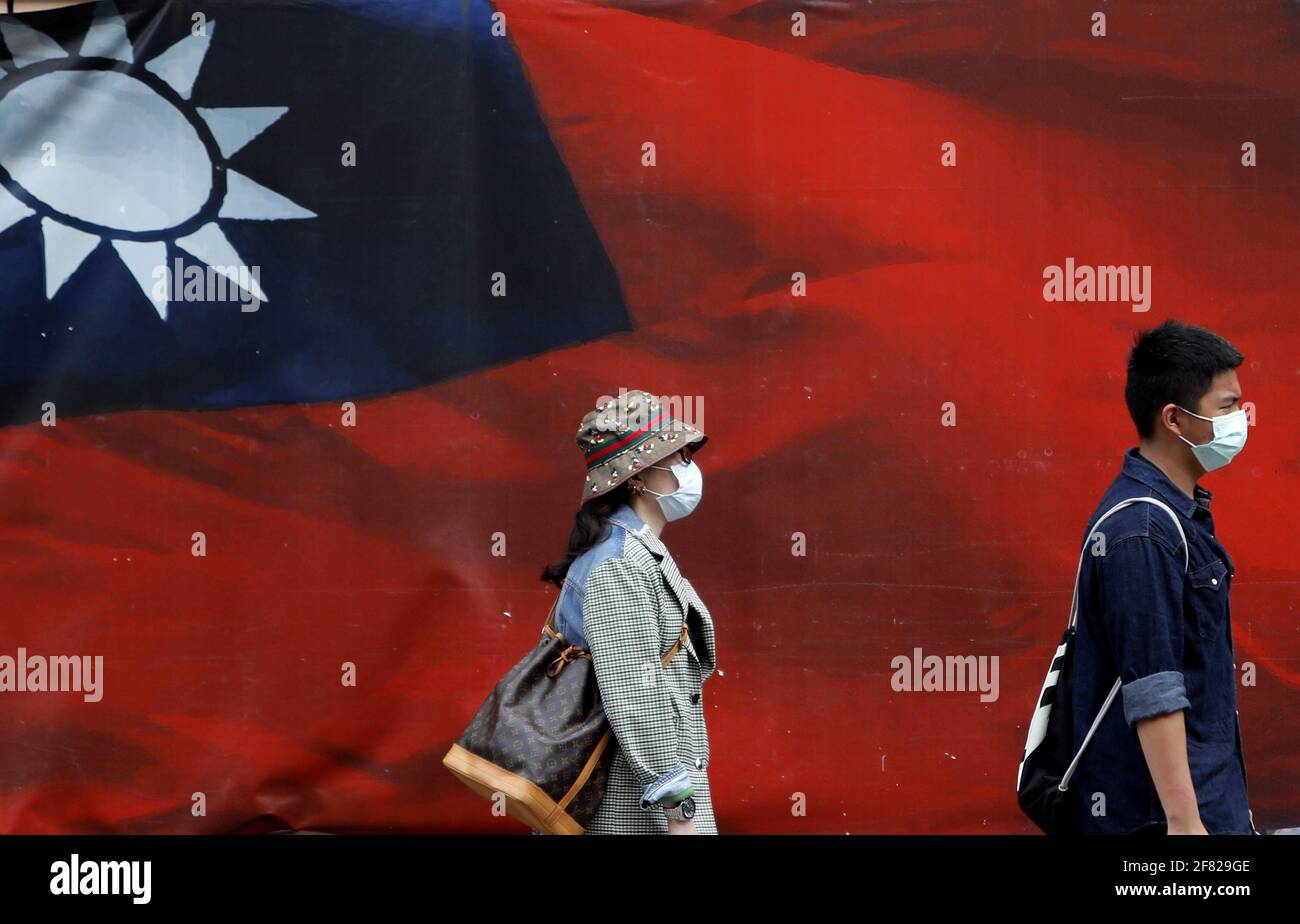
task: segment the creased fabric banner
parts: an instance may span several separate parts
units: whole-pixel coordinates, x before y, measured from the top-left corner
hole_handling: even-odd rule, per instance
[[[448,774],[440,760],[501,674],[535,642],[554,593],[537,575],[562,552],[584,475],[573,433],[597,397],[633,388],[702,399],[707,493],[697,513],[662,536],[715,617],[719,671],[707,686],[713,800],[721,833],[1026,833],[1012,783],[1047,660],[1065,624],[1083,524],[1135,438],[1122,401],[1130,333],[1174,316],[1228,336],[1248,358],[1238,373],[1258,420],[1239,463],[1208,478],[1218,533],[1237,565],[1232,608],[1251,805],[1260,829],[1300,824],[1295,507],[1300,498],[1295,246],[1300,235],[1297,4],[1130,3],[1110,11],[1101,37],[1088,7],[1066,3],[590,3],[561,0],[110,0],[0,21],[0,660],[0,833],[217,832],[278,830],[525,833]],[[996,657],[991,690],[932,693],[895,690],[896,657]],[[1146,285],[1119,301],[1045,300],[1046,267],[1144,266]],[[30,690],[34,669],[76,657],[84,691]]]

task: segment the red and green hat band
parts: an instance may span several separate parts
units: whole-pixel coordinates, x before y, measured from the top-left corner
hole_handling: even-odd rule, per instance
[[[627,432],[611,444],[597,448],[586,456],[587,466],[589,470],[603,463],[613,456],[641,444],[662,429],[676,429],[674,419],[665,411],[661,410],[656,417],[651,420],[644,426],[636,430]],[[671,426],[666,427],[662,426],[665,422]]]

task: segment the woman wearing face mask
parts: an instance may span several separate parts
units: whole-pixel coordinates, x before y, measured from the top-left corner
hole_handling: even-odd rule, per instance
[[[717,834],[707,772],[710,750],[701,687],[716,667],[712,617],[660,538],[666,525],[690,515],[702,495],[702,473],[692,457],[708,439],[700,429],[674,419],[658,398],[639,390],[604,400],[583,418],[576,438],[586,463],[586,480],[565,556],[544,570],[542,578],[560,587],[554,626],[569,642],[589,649],[603,705],[616,741],[603,800],[585,833]],[[675,648],[674,656],[665,668],[661,658]]]

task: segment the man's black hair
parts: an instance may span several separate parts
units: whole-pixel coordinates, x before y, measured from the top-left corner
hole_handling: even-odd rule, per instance
[[[1128,360],[1125,400],[1140,437],[1148,438],[1154,435],[1156,415],[1164,405],[1174,403],[1195,412],[1201,399],[1209,389],[1214,376],[1242,365],[1243,356],[1231,343],[1207,329],[1171,319],[1154,328],[1136,333]]]

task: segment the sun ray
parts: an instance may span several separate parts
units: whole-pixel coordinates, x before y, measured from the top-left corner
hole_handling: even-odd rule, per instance
[[[187,36],[147,63],[145,67],[172,87],[182,98],[189,100],[209,47],[216,21],[209,21],[202,33]]]
[[[211,268],[230,279],[242,288],[245,281],[252,287],[248,291],[263,303],[269,302],[257,281],[248,272],[244,273],[245,278],[240,280],[240,268],[244,265],[241,258],[218,225],[214,222],[210,222],[191,235],[176,240],[176,245],[201,260]]]
[[[127,63],[134,63],[133,48],[126,29],[125,23],[112,0],[104,0],[96,9],[96,16],[84,39],[80,52],[83,57],[95,57],[115,59]]]
[[[0,234],[18,222],[36,213],[10,194],[4,187],[0,185]]]
[[[24,183],[23,199],[0,183],[0,233],[36,215],[43,236],[46,295],[51,302],[105,240],[164,322],[169,318],[172,290],[168,260],[173,244],[235,284],[229,290],[269,302],[260,284],[260,268],[247,266],[221,226],[235,220],[271,221],[318,218],[316,213],[225,165],[224,161],[246,148],[289,112],[284,106],[197,108],[191,98],[211,46],[215,23],[209,21],[201,33],[190,33],[147,62],[138,59],[119,0],[99,0],[78,52],[69,52],[50,36],[24,23],[0,17],[0,78],[16,85],[0,97],[0,141],[22,137],[7,130],[11,120],[21,129],[28,114],[81,93],[97,107],[120,102],[118,117],[107,121],[67,118],[52,124],[50,141],[62,149],[106,151],[92,158],[73,158],[75,168],[57,184]],[[0,144],[0,163],[20,181],[32,157],[24,144]],[[148,162],[153,149],[147,142],[152,130],[156,139],[189,139],[188,147]],[[203,208],[211,193],[212,168],[224,171],[226,192],[213,215]],[[173,89],[174,95],[136,70],[105,65],[104,59],[141,66]],[[205,145],[196,119],[202,119],[219,154]],[[176,240],[174,228],[200,224],[197,231]],[[67,219],[47,217],[46,203]],[[22,70],[47,63],[25,80]],[[106,169],[117,182],[104,187]],[[67,106],[74,115],[92,107]],[[105,194],[83,194],[103,187]]]
[[[236,219],[265,220],[302,219],[318,217],[315,213],[302,207],[285,197],[232,170],[227,170],[227,193],[219,214],[219,218]]]
[[[47,293],[47,299],[51,300],[101,241],[100,237],[59,223],[47,217],[41,223],[44,238]]]
[[[165,242],[112,241],[112,245],[122,262],[132,274],[141,289],[154,306],[163,322],[167,320],[169,286],[165,286],[162,298],[158,298],[155,289],[158,283],[163,280],[170,281],[170,276],[164,275],[160,281],[156,274],[160,267],[166,273],[167,250]]]
[[[229,158],[246,146],[287,112],[288,107],[249,107],[212,109],[195,107],[211,130],[224,156]]]
[[[67,53],[58,43],[44,34],[18,21],[0,21],[0,31],[15,66],[21,68],[47,60],[66,57]]]

